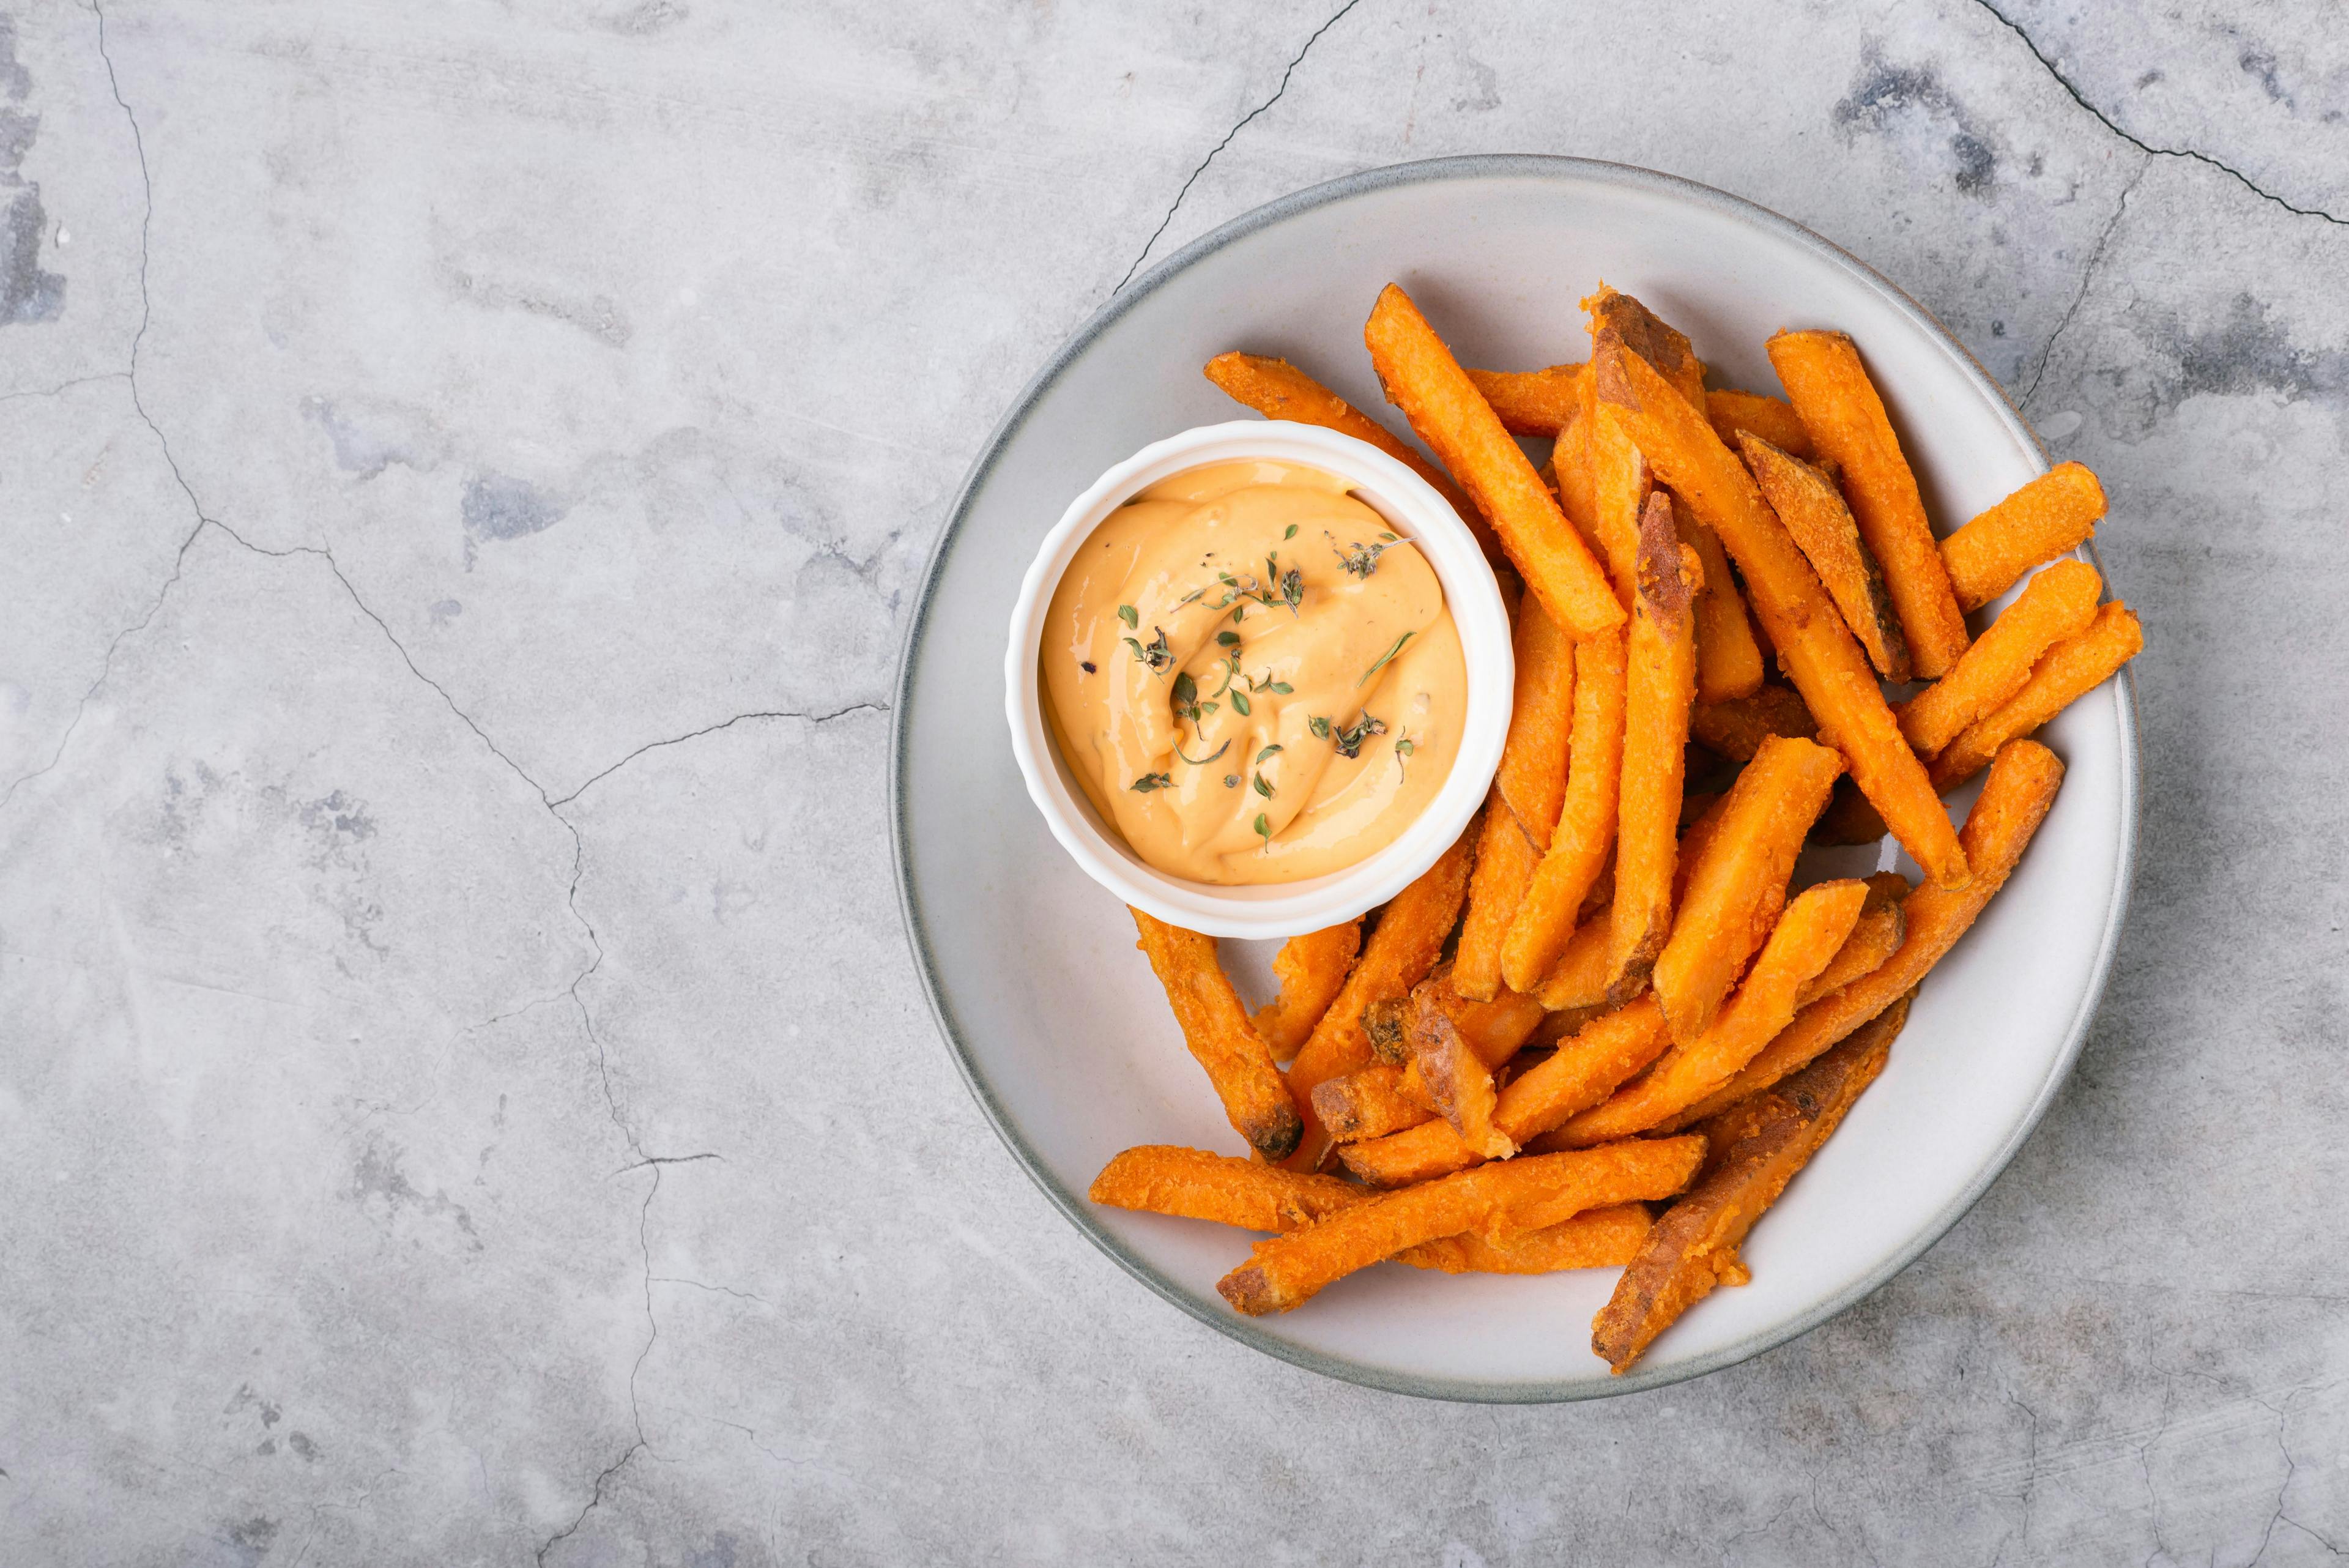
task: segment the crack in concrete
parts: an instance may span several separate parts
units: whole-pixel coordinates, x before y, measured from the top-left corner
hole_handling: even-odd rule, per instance
[[[1185,179],[1176,196],[1112,293],[1120,292],[1132,281],[1158,239],[1163,235],[1194,183],[1246,126],[1272,108],[1285,93],[1294,71],[1319,39],[1359,4],[1359,0],[1349,0],[1316,28],[1288,62],[1273,94],[1235,123]]]
[[[886,713],[891,711],[886,703],[863,700],[829,711],[755,711],[740,713],[679,735],[656,740],[639,746],[592,775],[566,795],[550,801],[551,806],[559,807],[577,800],[590,787],[648,752],[682,743],[731,728],[738,723],[758,720],[797,720],[819,725],[859,712]]]
[[[111,380],[130,380],[129,371],[108,371],[76,377],[46,389],[29,389],[0,395],[0,402],[54,399],[79,387]]]
[[[2019,38],[2051,78],[2082,108],[2114,135],[2149,155],[2192,160],[2230,177],[2251,193],[2296,215],[2317,218],[2338,226],[2349,226],[2349,221],[2319,208],[2299,206],[2268,191],[2225,161],[2193,148],[2156,146],[2125,130],[2089,101],[2081,90],[2064,74],[2024,29],[1987,0],[1975,2]]]
[[[2058,343],[2086,299],[2111,241],[2126,213],[2128,201],[2152,163],[2149,157],[2141,161],[2137,171],[2123,188],[2115,207],[2085,264],[2079,287],[2042,348],[2029,385],[2018,401],[2026,410],[2039,388]]]

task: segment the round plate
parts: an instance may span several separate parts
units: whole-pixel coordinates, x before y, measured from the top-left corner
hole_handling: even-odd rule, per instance
[[[1109,465],[1158,437],[1234,414],[1199,368],[1230,348],[1285,356],[1392,424],[1362,349],[1362,323],[1383,284],[1402,282],[1468,365],[1520,369],[1588,356],[1579,297],[1604,277],[1690,335],[1718,385],[1776,391],[1763,344],[1780,327],[1837,327],[1868,356],[1935,519],[1945,530],[1993,503],[2047,466],[2032,433],[1984,372],[1923,310],[1868,268],[1796,224],[1724,193],[1651,171],[1577,160],[1489,156],[1394,166],[1315,187],[1247,213],[1174,254],[1114,299],[1061,349],[1022,394],[980,454],[935,553],[900,666],[892,764],[893,836],[905,919],[929,1000],[973,1093],[1015,1156],[1069,1219],[1136,1278],[1203,1321],[1265,1352],[1335,1376],[1406,1393],[1462,1399],[1541,1401],[1630,1392],[1732,1365],[1816,1326],[1883,1283],[1948,1230],[2005,1166],[2059,1088],[2088,1027],[2121,927],[2134,846],[2136,747],[2127,675],[2078,702],[2042,733],[2070,766],[2060,797],[2008,886],[1925,984],[1884,1074],[1749,1238],[1750,1285],[1714,1292],[1661,1336],[1630,1375],[1614,1378],[1588,1349],[1588,1321],[1613,1288],[1612,1269],[1529,1278],[1445,1276],[1386,1263],[1343,1281],[1293,1314],[1254,1321],[1233,1314],[1213,1288],[1254,1238],[1210,1224],[1094,1208],[1083,1196],[1092,1177],[1121,1148],[1151,1142],[1246,1152],[1183,1044],[1123,909],[1062,855],[1026,796],[1002,722],[1001,629],[1039,542],[1074,495]],[[1244,978],[1262,963],[1226,947]]]

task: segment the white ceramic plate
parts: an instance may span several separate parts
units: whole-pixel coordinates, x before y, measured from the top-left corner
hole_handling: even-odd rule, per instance
[[[1056,353],[1005,418],[975,466],[933,559],[900,669],[892,779],[895,847],[907,928],[934,1011],[974,1094],[1015,1156],[1071,1220],[1129,1272],[1174,1303],[1254,1347],[1327,1374],[1404,1393],[1530,1402],[1630,1392],[1731,1365],[1814,1327],[1879,1286],[1947,1231],[2006,1165],[2061,1085],[2088,1026],[2122,923],[2134,845],[2136,751],[2127,676],[2077,703],[2042,735],[2070,764],[2065,787],[2013,880],[1925,985],[1885,1073],[1750,1238],[1751,1285],[1716,1292],[1663,1334],[1631,1375],[1615,1379],[1588,1350],[1588,1321],[1613,1287],[1611,1269],[1529,1279],[1429,1274],[1389,1263],[1348,1279],[1291,1314],[1256,1321],[1234,1315],[1213,1289],[1252,1238],[1208,1224],[1093,1208],[1082,1194],[1107,1158],[1131,1144],[1174,1143],[1245,1153],[1182,1044],[1123,910],[1061,853],[1027,797],[1003,725],[1001,628],[1039,543],[1072,498],[1109,465],[1158,437],[1234,414],[1199,367],[1230,348],[1288,356],[1364,409],[1389,416],[1362,349],[1361,325],[1381,285],[1402,281],[1467,364],[1515,369],[1587,357],[1578,298],[1600,278],[1640,297],[1692,337],[1719,385],[1777,391],[1763,343],[1779,327],[1836,327],[1854,335],[1878,377],[1938,524],[1952,527],[2044,469],[2044,453],[1993,383],[1922,309],[1862,265],[1790,222],[1721,192],[1650,171],[1575,160],[1493,156],[1404,165],[1353,176],[1279,200],[1203,237],[1130,286]],[[1231,953],[1243,975],[1261,970],[1262,953]]]

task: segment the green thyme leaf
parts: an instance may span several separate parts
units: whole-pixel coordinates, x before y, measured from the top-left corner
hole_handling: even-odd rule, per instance
[[[1229,748],[1230,742],[1228,737],[1216,750],[1205,758],[1192,759],[1183,753],[1178,742],[1175,747],[1176,754],[1185,762],[1195,766],[1203,766],[1218,759]]]
[[[1400,637],[1392,647],[1366,670],[1357,682],[1358,691],[1392,660],[1395,658],[1414,633],[1407,631]]]
[[[1123,604],[1117,607],[1117,613],[1121,620],[1130,628],[1138,629],[1138,613],[1134,606]]]
[[[1224,781],[1225,786],[1228,788],[1237,787],[1240,782],[1239,774],[1226,774]]]
[[[1354,724],[1336,730],[1335,747],[1339,755],[1350,759],[1358,756],[1361,746],[1367,739],[1388,732],[1383,722],[1364,711]]]
[[[1280,743],[1274,743],[1267,746],[1258,753],[1255,759],[1256,763],[1260,764],[1264,760],[1276,753],[1282,752],[1285,748]]]
[[[1276,680],[1268,682],[1263,689],[1277,694],[1284,695],[1292,694],[1294,689],[1289,683]]]
[[[1264,841],[1264,848],[1268,852],[1270,834],[1268,815],[1259,812],[1254,819],[1253,829]]]
[[[1194,701],[1198,697],[1195,680],[1187,671],[1177,674],[1173,685],[1173,692],[1178,701]]]
[[[1283,536],[1284,541],[1294,537],[1299,530],[1299,524],[1291,524],[1287,528]]]
[[[1316,715],[1309,719],[1309,730],[1317,738],[1329,739],[1332,732],[1332,722],[1328,717]]]
[[[1217,633],[1216,640],[1219,645],[1226,648],[1235,648],[1240,644],[1241,639],[1236,632],[1227,629]]]
[[[1230,691],[1231,701],[1236,711],[1243,716],[1249,716],[1251,712],[1251,705],[1246,693],[1236,689]]]
[[[1407,757],[1414,753],[1416,749],[1416,742],[1406,737],[1399,739],[1395,743],[1394,750],[1398,756]]]
[[[1173,780],[1168,773],[1155,772],[1146,774],[1134,781],[1129,787],[1133,792],[1148,794],[1154,791],[1172,787]]]
[[[1267,782],[1261,773],[1256,773],[1253,777],[1253,788],[1261,797],[1271,798],[1274,793],[1273,787]]]

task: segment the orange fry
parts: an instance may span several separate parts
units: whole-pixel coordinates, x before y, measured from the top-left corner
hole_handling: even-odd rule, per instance
[[[1520,606],[1515,629],[1515,691],[1511,721],[1495,783],[1525,831],[1539,849],[1547,849],[1565,794],[1569,733],[1574,704],[1575,655],[1573,643],[1542,608],[1537,599],[1529,597]]]
[[[1316,1115],[1332,1139],[1340,1143],[1379,1137],[1422,1123],[1437,1115],[1416,1070],[1378,1063],[1318,1084],[1310,1096]]]
[[[1654,483],[1648,464],[1635,444],[1619,431],[1599,423],[1588,432],[1587,452],[1594,506],[1592,521],[1619,597],[1627,608],[1634,605],[1637,593],[1641,521]],[[1601,284],[1598,292],[1582,302],[1594,338],[1610,329],[1657,369],[1686,398],[1702,401],[1702,371],[1687,338],[1650,312],[1640,301]]]
[[[1643,988],[1669,934],[1689,719],[1694,687],[1693,600],[1701,572],[1696,556],[1679,543],[1669,496],[1652,495],[1641,522],[1638,594],[1629,647],[1615,883],[1610,928],[1611,996],[1620,1001]]]
[[[1605,1004],[1614,973],[1610,966],[1611,902],[1587,914],[1574,926],[1559,951],[1558,957],[1536,993],[1543,1007],[1553,1012],[1590,1008]]]
[[[1313,1113],[1310,1097],[1316,1085],[1370,1064],[1375,1054],[1362,1023],[1362,1012],[1374,1002],[1405,996],[1431,970],[1456,920],[1464,893],[1477,825],[1473,825],[1442,858],[1387,905],[1344,986],[1299,1052],[1288,1075],[1288,1086],[1303,1113],[1306,1127],[1293,1160],[1298,1168],[1314,1169],[1327,1150],[1328,1140]]]
[[[1741,434],[1750,431],[1793,456],[1809,462],[1816,456],[1809,435],[1794,409],[1778,398],[1742,391],[1715,389],[1705,393],[1705,410],[1708,419],[1725,445],[1735,450]]]
[[[1682,543],[1697,553],[1702,581],[1695,601],[1696,691],[1699,702],[1721,702],[1749,697],[1760,688],[1764,677],[1764,662],[1720,541],[1676,498],[1674,508],[1675,527]]]
[[[1282,1232],[1297,1230],[1365,1200],[1371,1194],[1337,1178],[1290,1171],[1255,1160],[1174,1146],[1141,1146],[1115,1156],[1093,1181],[1089,1195],[1092,1202],[1123,1209],[1208,1220],[1261,1231]]]
[[[1909,894],[1902,906],[1907,931],[1896,953],[1874,971],[1805,1008],[1791,1024],[1723,1088],[1671,1124],[1682,1127],[1713,1115],[1800,1069],[1913,988],[1964,933],[2009,876],[2053,804],[2063,777],[2064,765],[2047,748],[2031,740],[2017,740],[2002,748],[1967,820],[1962,839],[1977,873],[1970,886],[1952,891],[1929,884]]]
[[[1686,1187],[1702,1159],[1704,1139],[1693,1137],[1650,1140],[1592,1150],[1498,1162],[1355,1205],[1302,1231],[1257,1242],[1247,1262],[1219,1282],[1218,1290],[1237,1310],[1253,1316],[1292,1309],[1339,1278],[1423,1242],[1469,1232],[1510,1241],[1592,1208],[1670,1196]]]
[[[1878,674],[1889,681],[1905,682],[1910,679],[1910,659],[1905,638],[1877,560],[1863,539],[1840,490],[1826,474],[1752,434],[1742,437],[1741,452],[1764,496],[1805,554]]]
[[[1721,756],[1738,762],[1751,761],[1766,737],[1773,735],[1810,740],[1817,738],[1818,727],[1798,692],[1790,687],[1769,682],[1746,698],[1716,703],[1699,702],[1691,714],[1692,738]]]
[[[1451,1273],[1542,1274],[1575,1269],[1621,1266],[1638,1254],[1652,1224],[1645,1206],[1634,1202],[1587,1210],[1556,1225],[1518,1235],[1504,1246],[1467,1234],[1422,1243],[1396,1254],[1395,1262]]]
[[[1781,332],[1767,341],[1766,349],[1819,455],[1839,465],[1861,535],[1878,562],[1906,638],[1916,679],[1939,679],[1968,646],[1967,630],[1909,465],[1852,339],[1838,331]]]
[[[1447,1014],[1439,995],[1444,981],[1425,981],[1412,996],[1406,1024],[1406,1042],[1421,1083],[1438,1111],[1464,1144],[1488,1158],[1505,1158],[1516,1152],[1516,1144],[1493,1125],[1496,1091],[1491,1068],[1480,1058]]]
[[[1361,921],[1358,919],[1325,929],[1292,937],[1284,942],[1272,962],[1279,988],[1276,1000],[1258,1011],[1253,1020],[1278,1064],[1291,1061],[1341,988],[1361,946]]]
[[[1509,372],[1466,369],[1465,373],[1508,431],[1515,435],[1555,437],[1574,421],[1579,382],[1586,369],[1582,364],[1561,364],[1533,371]]]
[[[1365,339],[1385,393],[1474,498],[1499,536],[1510,558],[1555,621],[1579,639],[1621,625],[1625,616],[1597,564],[1516,441],[1404,292],[1391,283],[1382,293],[1366,326]]]
[[[1881,1072],[1906,1011],[1897,1009],[1787,1083],[1709,1129],[1713,1151],[1703,1179],[1655,1225],[1639,1258],[1626,1268],[1609,1303],[1594,1319],[1592,1347],[1619,1375],[1679,1316],[1722,1282],[1741,1285],[1751,1276],[1738,1253],[1753,1225],[1837,1127],[1856,1100]]]
[[[1977,773],[2011,741],[2032,733],[2065,708],[2114,675],[2144,647],[2142,626],[2124,603],[2114,601],[2102,606],[2085,628],[2054,644],[2041,657],[2023,688],[2008,701],[1965,729],[1934,760],[1930,774],[1936,788],[1949,791]]]
[[[1268,418],[1319,426],[1361,440],[1409,467],[1446,499],[1475,535],[1489,561],[1499,564],[1505,560],[1499,543],[1473,502],[1442,470],[1340,396],[1284,359],[1228,351],[1211,359],[1204,369],[1205,377],[1237,401]]]
[[[1620,796],[1626,696],[1626,639],[1609,632],[1578,644],[1574,711],[1565,801],[1550,845],[1516,909],[1502,948],[1502,968],[1509,984],[1519,992],[1536,989],[1557,962],[1584,900],[1615,846]]]
[[[1980,637],[1945,677],[1907,702],[1897,713],[1904,733],[1920,755],[1931,755],[1946,748],[1968,725],[2013,699],[2030,681],[2033,666],[2054,643],[2085,630],[2095,617],[2103,582],[2095,569],[2081,560],[2055,561],[2033,577],[2020,597]]]
[[[1297,1148],[1303,1127],[1289,1089],[1218,961],[1214,939],[1166,924],[1137,909],[1131,910],[1140,935],[1137,945],[1146,953],[1173,1008],[1191,1053],[1206,1071],[1233,1127],[1269,1160],[1282,1160]]]
[[[1940,885],[1960,888],[1971,876],[1956,835],[1918,759],[1901,735],[1863,654],[1782,524],[1770,513],[1745,469],[1652,368],[1618,344],[1601,345],[1593,370],[1603,419],[1620,421],[1661,475],[1716,533],[1744,576],[1751,603],[1805,703],[1846,757],[1854,775],[1910,853]]]
[[[1971,611],[1997,597],[2031,568],[2049,561],[2092,537],[2106,509],[2106,497],[2095,473],[2077,462],[2066,462],[2033,480],[1941,541],[1940,553],[1960,607]]]
[[[1815,885],[1791,901],[1735,994],[1702,1033],[1669,1051],[1638,1079],[1619,1089],[1607,1102],[1574,1116],[1557,1130],[1559,1139],[1586,1147],[1645,1132],[1714,1092],[1764,1048],[1795,1016],[1798,993],[1832,961],[1856,925],[1869,891],[1866,882],[1855,879]]]
[[[1724,997],[1778,917],[1775,909],[1763,915],[1765,900],[1783,894],[1806,834],[1824,805],[1844,763],[1837,753],[1811,742],[1771,735],[1734,784],[1692,871],[1681,913],[1654,970],[1653,983],[1676,1040],[1688,1042],[1707,1029]]]
[[[1897,951],[1905,937],[1906,926],[1903,904],[1911,888],[1905,877],[1897,872],[1879,872],[1864,878],[1868,890],[1865,903],[1849,936],[1826,966],[1796,994],[1795,1005],[1798,1010],[1878,968]]]
[[[1496,789],[1487,802],[1452,974],[1454,987],[1464,997],[1490,1001],[1502,988],[1502,944],[1541,858],[1515,814],[1499,796]]]

